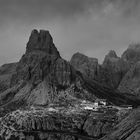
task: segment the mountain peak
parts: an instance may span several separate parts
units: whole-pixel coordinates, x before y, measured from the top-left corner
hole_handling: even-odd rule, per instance
[[[74,54],[73,55],[71,59],[71,61],[77,59],[79,60],[77,61],[84,60],[86,60],[84,61],[89,60],[95,62],[99,63],[98,62],[98,59],[96,58],[92,58],[85,55],[79,52],[78,52]]]
[[[118,57],[115,51],[114,50],[110,50],[108,54],[106,55],[109,57],[113,58],[117,58]]]
[[[118,61],[119,58],[114,50],[110,50],[109,52],[105,57],[104,62],[103,60],[103,65],[105,65],[111,62],[113,62],[113,63],[117,61]]]
[[[140,61],[140,43],[133,43],[131,44],[130,44],[127,50],[123,53],[121,57],[123,58],[121,59],[125,59],[124,60],[129,62],[130,64],[134,64],[139,61]]]
[[[33,51],[41,51],[45,52],[49,54],[55,55],[59,55],[59,53],[53,42],[53,39],[49,31],[47,30],[41,30],[39,31],[35,29],[34,30],[33,29],[29,38],[29,40],[27,44],[26,51],[26,53],[29,53]]]
[[[140,52],[140,43],[133,43],[129,45],[128,49],[137,50],[135,51],[139,50]]]

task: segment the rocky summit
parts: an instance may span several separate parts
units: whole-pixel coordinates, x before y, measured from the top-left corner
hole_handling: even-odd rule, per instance
[[[132,43],[134,44],[130,44],[127,50],[122,54],[121,58],[125,60],[126,61],[127,61],[132,65],[139,61],[140,61],[140,54],[139,56],[140,52],[140,44],[138,44],[140,43],[136,44]]]
[[[25,53],[17,63],[5,64],[0,67],[0,139],[5,140],[51,140],[129,140],[138,140],[140,136],[138,132],[139,128],[139,115],[140,95],[139,91],[140,75],[139,68],[140,70],[140,45],[136,44],[130,45],[128,49],[124,52],[122,56],[118,57],[115,51],[111,50],[105,57],[103,64],[99,64],[97,58],[92,58],[80,53],[75,53],[69,62],[62,58],[53,41],[53,39],[49,31],[43,30],[37,31],[39,30],[34,29],[31,34],[27,43]]]
[[[99,69],[98,59],[94,58],[90,58],[80,53],[75,53],[72,57],[70,62],[73,67],[77,70],[81,72],[84,76],[90,79],[96,79],[98,69]]]
[[[128,62],[125,61],[119,57],[117,55],[115,51],[111,50],[105,57],[104,61],[103,62],[102,67],[106,72],[107,73],[109,74],[108,79],[109,82],[110,80],[110,83],[108,83],[108,86],[112,85],[113,88],[117,88],[119,85],[123,77],[129,69],[130,66],[129,66]]]
[[[31,33],[29,40],[27,44],[26,51],[26,53],[34,51],[42,51],[47,53],[51,55],[55,55],[59,56],[59,52],[58,52],[56,47],[55,46],[53,42],[53,40],[49,32],[49,31],[44,30],[40,30],[38,33],[38,31],[34,29]]]

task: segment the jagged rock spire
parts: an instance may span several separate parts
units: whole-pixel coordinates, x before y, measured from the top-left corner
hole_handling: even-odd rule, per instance
[[[60,56],[59,52],[58,51],[53,42],[52,36],[50,35],[49,31],[45,30],[43,30],[37,31],[35,28],[33,31],[32,29],[31,35],[30,35],[28,43],[27,42],[26,53],[28,53],[34,51],[43,51],[47,53],[52,55],[56,55]]]
[[[122,54],[121,58],[125,60],[126,61],[127,61],[131,64],[133,65],[134,64],[139,61],[140,61],[140,43],[135,44],[133,43],[131,44],[130,44],[127,50]]]
[[[77,70],[81,72],[84,76],[93,80],[94,78],[95,80],[96,74],[97,72],[99,67],[98,60],[99,59],[93,58],[87,57],[87,56],[78,52],[76,53],[72,56],[72,57],[70,62],[73,67]]]
[[[108,63],[112,62],[116,61],[114,62],[118,61],[119,58],[114,50],[110,50],[109,52],[105,57],[104,61],[103,62],[103,66],[106,66],[106,63],[108,66]]]
[[[40,30],[39,33],[37,30],[33,30],[30,35],[28,43],[27,42],[26,52],[19,61],[16,74],[15,74],[12,76],[11,85],[14,85],[18,83],[16,82],[23,81],[24,81],[32,83],[33,85],[37,85],[43,81],[45,80],[48,83],[53,85],[69,86],[73,81],[74,77],[73,79],[74,72],[72,72],[73,69],[69,63],[60,57],[59,53],[53,42],[53,40],[49,32],[49,31],[44,30]]]
[[[107,55],[108,57],[117,58],[118,57],[115,51],[114,50],[110,50],[108,54]]]

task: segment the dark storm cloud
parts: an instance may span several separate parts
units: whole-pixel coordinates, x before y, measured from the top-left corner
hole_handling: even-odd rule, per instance
[[[140,0],[0,0],[0,64],[18,60],[25,51],[25,46],[28,40],[29,35],[32,29],[35,28],[39,29],[42,28],[50,31],[54,39],[55,44],[63,57],[68,59],[77,51],[84,53],[92,57],[96,57],[102,60],[104,55],[106,54],[109,49],[114,49],[121,54],[122,50],[126,49],[131,41],[138,42],[140,41],[140,30],[139,26],[140,22]]]
[[[112,4],[114,7],[115,8],[122,11],[122,15],[129,16],[133,15],[134,16],[138,16],[139,14],[138,15],[140,5],[140,1],[138,0],[0,0],[0,11],[1,23],[5,21],[2,21],[7,19],[7,18],[11,19],[30,20],[28,21],[40,20],[46,18],[55,18],[59,17],[68,19],[71,18],[76,17],[80,15],[82,16],[86,14],[86,15],[90,15],[93,12],[99,12],[103,10],[108,4]]]
[[[0,0],[0,15],[4,18],[17,18],[29,20],[39,19],[46,18],[55,18],[57,17],[68,18],[72,17],[76,15],[88,13],[90,11],[88,11],[92,4],[93,4],[93,0]]]

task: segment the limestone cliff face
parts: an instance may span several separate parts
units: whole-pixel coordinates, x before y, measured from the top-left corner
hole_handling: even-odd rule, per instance
[[[126,92],[131,93],[137,96],[140,96],[140,86],[139,88],[140,82],[140,61],[136,63],[127,73],[122,80],[118,88],[121,92]]]
[[[40,30],[38,33],[38,31],[34,29],[31,33],[28,43],[27,42],[26,53],[28,53],[34,51],[42,51],[51,55],[53,55],[60,56],[58,51],[53,42],[52,36],[50,35],[49,31],[44,30]]]
[[[72,69],[68,63],[60,57],[59,53],[56,48],[54,44],[51,36],[49,32],[41,30],[40,32],[33,30],[27,44],[26,52],[23,56],[19,62],[17,69],[16,68],[17,72],[16,75],[13,75],[12,82],[11,84],[13,85],[22,80],[30,81],[35,85],[44,80],[47,79],[48,82],[52,82],[56,84],[56,85],[69,86],[72,81],[71,76],[72,78]]]
[[[112,87],[116,89],[119,85],[119,84],[121,81],[126,72],[129,70],[129,66],[128,62],[127,62],[122,59],[118,57],[115,51],[111,50],[105,57],[104,61],[102,65],[103,69],[107,72],[109,76],[107,77],[109,78],[108,81],[110,81],[110,85],[112,85]]]
[[[110,51],[105,57],[103,64],[101,65],[98,64],[98,60],[95,58],[90,58],[82,54],[78,53],[74,54],[72,57],[70,62],[73,67],[77,70],[81,72],[84,76],[92,80],[94,80],[102,84],[103,85],[108,86],[108,87],[116,89],[118,86],[123,77],[128,70],[129,68],[129,63],[120,58],[116,55],[115,51]]]
[[[123,53],[121,58],[126,61],[127,61],[132,65],[139,61],[140,61],[140,44],[130,44],[127,50]]]
[[[137,96],[140,96],[140,90],[139,86],[140,82],[140,71],[139,73],[140,69],[140,44],[131,44],[128,48],[123,54],[121,58],[128,63],[129,63],[130,67],[129,71],[126,74],[123,78],[119,85],[118,90],[119,88],[119,91],[123,92],[127,92],[133,94]]]
[[[84,76],[93,80],[96,79],[97,75],[97,72],[99,68],[98,60],[95,58],[90,58],[80,53],[75,53],[72,57],[70,62],[73,67],[77,70],[81,72]]]

